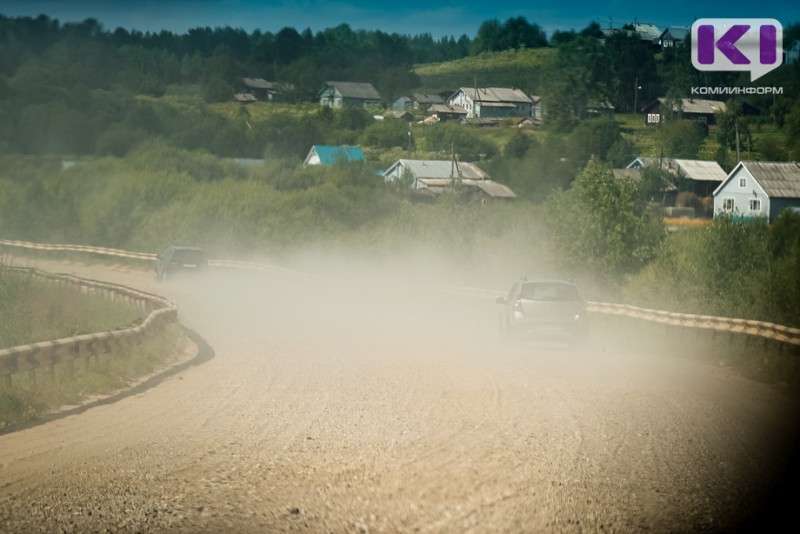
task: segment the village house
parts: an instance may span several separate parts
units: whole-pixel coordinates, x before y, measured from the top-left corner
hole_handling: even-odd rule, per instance
[[[333,165],[339,163],[358,161],[366,161],[365,155],[360,147],[356,146],[335,146],[313,145],[310,150],[303,163],[303,166],[316,165]]]
[[[724,102],[711,100],[688,98],[684,98],[679,101],[680,110],[676,105],[672,111],[680,112],[680,116],[685,119],[697,121],[710,126],[715,124],[715,113],[726,112],[726,106]],[[667,101],[666,97],[660,97],[643,108],[645,119],[645,125],[650,126],[654,126],[660,124],[663,120],[663,109]]]
[[[783,209],[800,210],[800,164],[796,162],[770,162],[742,161],[736,166],[722,183],[714,192],[714,216],[729,216],[737,218],[767,218],[771,223]]]
[[[665,30],[658,39],[662,48],[672,48],[681,46],[684,42],[690,31],[689,27],[678,26],[670,27]]]
[[[446,160],[418,160],[400,159],[384,172],[384,181],[389,182],[407,180],[412,190],[421,195],[432,196],[437,196],[456,184],[471,189],[481,197],[482,201],[493,199],[509,199],[516,198],[516,194],[508,187],[492,180],[482,169],[471,163],[459,162],[454,159]]]
[[[375,88],[369,83],[328,81],[324,83],[318,93],[320,105],[335,108],[356,107],[383,106],[381,97]]]
[[[716,161],[694,160],[673,158],[637,157],[625,167],[629,169],[638,169],[646,167],[654,167],[662,169],[675,176],[676,182],[681,181],[688,182],[690,191],[701,197],[711,196],[716,188],[726,179],[727,175],[720,165]]]
[[[426,112],[431,106],[445,104],[445,99],[441,96],[437,94],[415,93],[410,96],[399,97],[393,104],[393,110],[398,111],[408,111],[410,110]]]
[[[293,89],[291,85],[268,81],[260,78],[242,78],[239,92],[234,95],[234,99],[243,103],[247,103],[259,101],[268,102],[278,102],[284,100],[284,95]]]
[[[468,118],[492,118],[496,119],[516,117],[533,117],[534,100],[520,89],[512,88],[466,88],[462,87],[448,99],[447,103],[452,107],[457,106],[466,110]]]

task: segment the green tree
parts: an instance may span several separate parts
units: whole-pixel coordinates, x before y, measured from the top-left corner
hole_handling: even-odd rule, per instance
[[[490,159],[496,155],[497,147],[474,130],[465,128],[458,124],[444,122],[424,129],[423,133],[428,150],[436,152],[445,157],[449,157],[453,152],[462,161],[478,161],[484,159]]]
[[[409,144],[410,129],[410,125],[403,120],[397,119],[384,119],[375,121],[366,128],[360,138],[363,144],[372,147],[383,148],[388,149],[398,147],[407,148]]]
[[[570,152],[575,161],[577,167],[583,167],[591,157],[595,156],[604,162],[608,160],[608,153],[614,145],[623,141],[620,128],[616,121],[606,118],[595,118],[581,123],[570,133],[568,142]]]
[[[555,130],[569,130],[588,116],[590,104],[606,100],[610,93],[610,86],[606,52],[602,44],[595,38],[581,36],[566,43],[559,48],[555,62],[546,69],[543,91],[543,101],[547,101],[546,118]]]
[[[664,229],[657,214],[641,195],[635,182],[615,179],[611,171],[596,158],[592,158],[567,191],[555,193],[545,207],[548,223],[553,233],[555,242],[560,244],[564,266],[567,271],[591,276],[601,284],[607,284],[611,287],[620,285],[624,276],[638,271],[652,258],[659,243],[663,239]]]
[[[706,133],[702,125],[695,121],[681,119],[661,122],[657,135],[658,144],[662,154],[667,157],[675,158],[696,159],[700,148],[704,140]]]

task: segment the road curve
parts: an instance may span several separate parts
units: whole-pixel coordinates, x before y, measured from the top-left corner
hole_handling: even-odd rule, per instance
[[[410,531],[425,532],[734,531],[767,526],[767,522],[787,517],[798,492],[786,483],[795,472],[797,399],[790,391],[744,379],[731,369],[677,357],[621,353],[601,345],[574,352],[555,340],[508,343],[497,336],[495,307],[491,301],[398,288],[375,283],[315,280],[265,274],[216,273],[155,284],[148,272],[62,264],[43,268],[129,285],[164,295],[178,305],[182,323],[201,334],[214,350],[214,358],[168,379],[153,388],[114,403],[0,437],[0,532],[137,532]]]

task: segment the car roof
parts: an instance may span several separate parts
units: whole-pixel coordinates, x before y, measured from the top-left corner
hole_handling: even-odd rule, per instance
[[[573,281],[568,279],[550,278],[531,278],[523,277],[518,281],[523,284],[530,283],[556,283],[576,286],[576,284]]]
[[[169,248],[175,250],[185,250],[198,251],[202,252],[202,249],[198,247],[194,246],[186,246],[170,245],[166,248]]]

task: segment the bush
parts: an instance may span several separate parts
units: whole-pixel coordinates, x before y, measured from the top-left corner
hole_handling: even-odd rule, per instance
[[[593,158],[575,180],[570,190],[556,193],[550,197],[545,209],[547,223],[564,253],[564,267],[566,271],[591,275],[601,284],[612,290],[622,282],[624,276],[637,272],[651,260],[664,234],[664,228],[657,213],[644,199],[635,182],[624,180],[616,180],[610,170]]]
[[[406,122],[399,119],[386,119],[375,121],[367,127],[361,136],[361,140],[364,145],[372,147],[389,149],[397,147],[408,148],[410,141],[410,135],[411,126]]]

